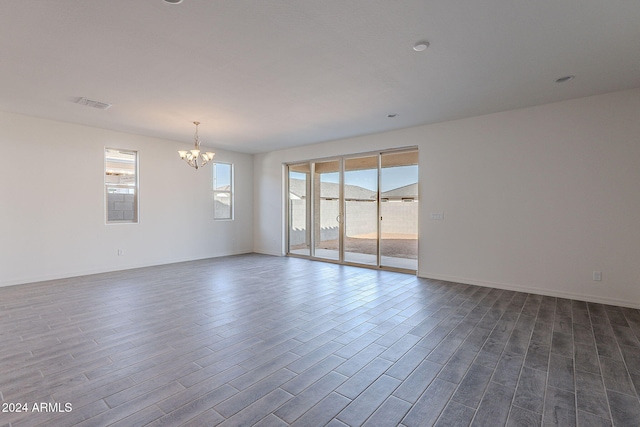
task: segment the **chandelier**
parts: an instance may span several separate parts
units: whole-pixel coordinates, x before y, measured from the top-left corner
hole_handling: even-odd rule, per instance
[[[201,122],[195,121],[194,122],[196,129],[194,137],[194,142],[195,148],[189,151],[183,150],[178,151],[180,158],[184,160],[191,166],[195,168],[196,170],[204,166],[213,159],[215,153],[209,152],[201,153],[200,148],[200,144],[201,142],[198,133],[198,126]]]

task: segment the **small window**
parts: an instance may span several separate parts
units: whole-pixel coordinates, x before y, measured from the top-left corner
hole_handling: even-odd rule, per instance
[[[136,151],[132,151],[108,148],[105,148],[105,187],[106,223],[138,223],[138,170],[137,166],[138,156]]]
[[[233,211],[233,165],[226,163],[213,163],[213,182],[214,204],[214,220],[232,220],[234,212]]]

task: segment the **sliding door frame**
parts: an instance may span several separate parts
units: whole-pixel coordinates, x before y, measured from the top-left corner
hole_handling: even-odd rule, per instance
[[[395,271],[416,274],[418,270],[400,268],[382,265],[381,242],[382,221],[381,210],[382,156],[388,153],[418,151],[417,145],[397,148],[345,155],[320,158],[297,162],[283,163],[283,168],[285,184],[285,198],[284,202],[285,208],[285,252],[287,256],[297,257],[345,265],[369,268],[379,270]],[[344,186],[345,163],[347,159],[377,156],[377,190],[376,203],[377,215],[376,228],[377,232],[376,247],[376,265],[345,261],[344,253],[345,245],[345,202]],[[338,241],[338,259],[316,257],[316,239],[315,226],[316,216],[315,197],[316,180],[315,167],[318,162],[339,161],[339,186]],[[306,209],[307,213],[306,228],[306,234],[309,246],[309,255],[296,254],[291,252],[290,241],[291,213],[290,180],[290,166],[306,164],[309,166],[309,177],[306,183]]]

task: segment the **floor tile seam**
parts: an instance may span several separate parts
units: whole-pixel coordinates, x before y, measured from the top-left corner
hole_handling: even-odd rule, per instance
[[[436,362],[429,360],[428,357],[438,346],[434,347],[424,359],[429,361],[433,363],[439,363],[442,367],[438,372],[438,374],[446,367],[448,363],[467,340],[475,328],[475,327],[481,320],[475,323],[473,328],[466,334],[460,343],[451,354],[444,363]],[[464,377],[478,356],[480,350],[478,350],[469,366],[466,369],[463,376]],[[452,333],[455,328],[454,326],[449,334],[446,335],[438,344],[438,345],[448,337]],[[482,347],[489,338],[490,333],[482,343]],[[417,346],[419,341],[411,347],[411,349]],[[465,319],[463,318],[456,327]],[[416,367],[414,370],[418,368]]]
[[[547,372],[546,370],[544,389],[542,407],[542,417],[544,420],[544,415],[547,408],[547,399],[546,399],[549,386],[550,364],[551,357],[552,351],[551,353],[552,342],[553,324],[555,320],[556,309],[556,305],[555,303],[556,299],[554,297],[554,305],[553,316],[551,324],[552,325],[551,330],[551,340],[549,343],[549,351],[547,357]],[[540,308],[536,316],[536,324],[542,307],[542,302],[541,300]],[[526,361],[526,355],[525,358]]]
[[[376,407],[366,418],[359,426],[363,426],[367,425],[367,423],[373,416],[382,406],[391,397],[401,400],[404,402],[407,402],[402,399],[392,394],[390,394],[385,398],[383,402],[376,406]],[[401,418],[398,419],[403,420],[411,409],[412,409],[413,405],[410,405],[403,413]],[[336,418],[339,421],[349,425],[348,423],[337,418],[337,415]],[[444,412],[444,407],[443,410]]]
[[[417,302],[417,301],[411,299],[415,297],[415,293],[410,291],[412,290],[410,289],[405,289],[404,291],[399,294],[394,296],[392,300],[396,300],[393,305],[388,308],[394,308],[399,310],[402,311],[408,308]],[[396,308],[397,305],[405,303],[408,300],[412,301],[410,305],[402,309],[398,308]]]
[[[210,407],[209,409],[213,409],[216,413],[220,414],[223,418],[228,419],[238,414],[246,409],[250,406],[266,396],[272,393],[277,390],[280,390],[285,393],[291,396],[290,398],[286,400],[283,404],[279,406],[270,413],[272,413],[288,402],[296,396],[296,395],[281,388],[283,384],[279,384],[279,385],[270,390],[266,393],[247,405],[244,406],[234,413],[227,416],[224,415],[218,410],[216,408],[228,401],[239,396],[239,394],[247,390],[248,389],[239,390],[239,392],[232,395]],[[228,381],[225,385],[228,385],[234,388]]]
[[[141,371],[135,372],[138,374],[155,369],[162,369],[163,365],[174,364],[176,355],[178,360],[185,362],[179,366],[184,367],[191,363],[197,366],[201,369],[206,368],[195,361],[206,358],[204,357],[209,357],[214,354],[209,354],[205,356],[199,357],[193,361],[190,357],[187,361],[185,356],[191,353],[201,350],[201,347],[188,353],[178,353],[172,356],[174,360],[170,360],[166,362],[158,363],[153,363],[153,365]],[[140,362],[148,361],[154,358],[152,357],[147,359],[144,359]],[[159,357],[165,355],[165,353],[160,354],[154,357]],[[128,365],[123,368],[130,367],[134,365]]]
[[[429,360],[428,358],[438,347],[443,341],[449,337],[455,328],[454,326],[441,340],[440,339],[434,348],[430,349],[429,354],[425,356],[424,360],[428,360],[433,363],[438,363],[444,367],[446,364],[460,347],[466,339],[470,333],[470,331],[464,338],[447,359],[444,363],[436,362]],[[418,345],[422,339],[426,338],[426,335],[422,337],[419,335],[410,334],[408,331],[407,335],[412,335],[422,338],[414,344],[411,349],[417,346],[419,347],[426,348]],[[434,326],[429,332],[433,331],[437,326],[441,325],[441,323],[445,321],[446,318]],[[456,328],[460,323],[462,320],[456,324]]]
[[[197,360],[203,359],[213,355],[208,355],[210,356],[206,356],[202,357],[199,359],[194,360],[193,363],[194,363],[200,367],[200,369],[205,369],[209,367],[209,366],[213,366],[217,363],[220,363],[218,362],[211,363],[208,365],[202,365],[196,361]],[[234,353],[228,356],[229,357],[231,357],[241,351],[250,351],[248,350],[241,350],[236,353]],[[236,365],[239,366],[241,365]]]
[[[386,374],[386,370],[381,374],[374,380],[370,382],[368,386],[357,395],[353,398],[348,397],[341,393],[337,391],[338,386],[332,391],[341,396],[351,401],[333,418],[338,419],[338,415],[352,403],[354,402],[379,379],[384,375],[386,375],[391,378],[399,381],[398,385],[396,385],[390,393],[389,392],[383,401],[383,404],[388,398],[392,396],[405,402],[407,402],[412,408],[414,404],[410,403],[398,396],[394,395],[395,391],[402,385],[404,381],[398,379],[390,375]],[[363,425],[376,411],[382,404],[376,406],[376,409],[359,425]],[[420,398],[422,396],[428,387],[433,381],[433,379],[425,388],[425,390],[420,394]],[[419,399],[419,396],[416,401],[416,403]],[[341,420],[341,422],[347,423]],[[409,409],[407,413],[411,410]]]
[[[276,359],[274,359],[253,369],[249,369],[244,373],[239,375],[235,378],[229,381],[229,383],[237,380],[242,377],[245,377],[249,375],[255,375],[256,373],[261,374],[260,369],[264,367],[265,369],[269,367],[268,365]],[[266,378],[271,376],[280,371],[285,370],[291,373],[293,376],[292,378],[297,376],[296,373],[288,369],[284,366],[280,366],[272,372],[266,371],[270,373],[265,375],[259,380],[251,383],[240,390],[243,391],[261,381]],[[241,365],[237,365],[244,369],[246,369]]]
[[[122,424],[122,422],[128,418],[133,416],[149,408],[154,407],[160,411],[164,415],[162,415],[146,423],[148,424],[157,422],[159,419],[163,418],[169,414],[165,413],[162,409],[158,407],[156,403],[152,404],[144,407],[139,410],[127,415],[123,417],[109,422],[106,426],[107,427],[115,425],[119,423]],[[200,414],[198,414],[191,418],[193,418]],[[85,421],[87,420],[82,420]]]
[[[514,388],[514,392],[511,400],[510,407],[508,412],[507,421],[511,415],[512,409],[517,406],[515,403],[518,387],[522,378],[522,373],[525,367],[526,358],[529,352],[530,345],[527,345],[527,348],[523,356],[522,363],[518,374],[518,378],[516,384]],[[536,311],[536,317],[533,322],[534,326],[531,330],[529,334],[529,339],[527,340],[527,344],[530,344],[532,339],[535,328],[535,324],[537,319],[538,314]],[[519,320],[522,313],[522,309],[518,314],[518,318],[516,321],[516,325]],[[548,378],[549,364],[549,360],[547,366],[547,371],[546,373]],[[546,394],[547,379],[545,379],[545,394]],[[545,396],[543,393],[543,410],[544,411],[544,400]],[[492,378],[495,373],[495,368],[493,373]],[[538,310],[541,305],[540,302]],[[549,359],[551,352],[549,352]],[[536,370],[539,372],[544,372],[542,371]],[[510,340],[507,340],[507,344],[508,342]],[[512,333],[515,329],[515,326]],[[541,415],[542,417],[544,412]],[[506,343],[505,348],[506,350]],[[555,317],[555,311],[554,314]],[[526,294],[529,295],[531,294]],[[525,302],[526,304],[526,299]],[[524,303],[523,306],[524,308]],[[497,369],[497,364],[496,367]],[[524,409],[526,408],[521,408]]]
[[[464,378],[474,364],[481,350],[478,350],[475,355],[471,362],[465,370],[459,383],[455,383],[451,381],[437,377],[447,365],[453,354],[446,362],[441,364],[437,362],[431,362],[433,363],[437,363],[441,365],[441,368],[435,376],[434,379],[437,378],[443,381],[445,381],[455,385],[455,389],[451,396],[453,397],[458,389],[461,385]],[[456,348],[456,351],[461,347],[464,341]],[[484,344],[488,340],[488,336],[483,343]],[[484,367],[489,368],[483,365],[478,365]],[[495,368],[491,369],[495,371]],[[454,353],[455,355],[455,350]],[[459,403],[461,402],[456,402]]]
[[[283,406],[289,401],[287,401],[272,411],[264,417],[257,421],[256,420],[256,424],[268,417],[270,415],[274,416],[275,417],[283,423],[289,426],[289,425],[293,424],[286,421],[274,413]]]
[[[632,394],[624,391],[616,390],[609,388],[605,386],[605,395],[607,391],[609,391],[614,392],[622,395],[627,396],[638,399],[636,393],[634,393]]]
[[[169,415],[174,412],[186,407],[192,404],[196,401],[204,397],[208,394],[226,385],[236,390],[236,393],[228,397],[236,396],[239,390],[232,386],[228,383],[224,383],[215,389],[206,391],[202,394],[196,397],[189,400],[188,402],[173,409],[168,412],[163,409],[158,404],[171,399],[175,398],[175,394],[164,399],[160,401],[156,401],[152,406],[156,407],[164,414],[163,416]],[[220,401],[214,405],[207,408],[204,412],[208,410],[213,410],[224,418],[226,418],[213,408],[224,401]],[[186,387],[184,391],[189,390]]]
[[[516,404],[512,404],[511,408],[516,408],[527,411],[540,416],[541,418],[545,415],[544,414],[541,410],[541,412],[532,411],[531,409],[525,408]],[[510,412],[511,414],[511,409]]]
[[[361,309],[362,305],[359,305],[347,311],[342,313],[337,312],[343,307],[335,306],[332,304],[328,306],[320,308],[311,312],[305,312],[304,315],[300,315],[295,318],[295,321],[302,325],[309,324],[318,325],[317,319],[321,319],[331,314],[331,321],[341,317],[345,316],[349,317],[345,321],[351,320],[359,315],[363,314],[366,312],[359,313],[361,312],[352,313],[353,311]],[[331,310],[326,313],[322,310]],[[347,316],[350,312],[351,316]],[[306,329],[301,328],[302,330]]]
[[[455,403],[463,406],[472,410],[473,410],[473,416],[469,424],[471,426],[482,401],[486,389],[491,381],[488,382],[483,391],[483,395],[478,402],[478,407],[475,408],[471,407],[453,399],[460,386],[462,382],[456,384],[444,379],[440,378],[436,375],[434,378],[435,380],[437,378],[443,381],[456,385],[451,395],[443,407],[435,421],[434,426],[442,416],[446,408],[451,402],[455,402]],[[465,375],[468,371],[471,368],[466,368]],[[444,364],[443,367],[441,370],[444,369]],[[423,395],[421,393],[420,397]]]
[[[174,380],[156,387],[151,390],[142,393],[124,401],[113,406],[108,403],[107,400],[110,397],[120,393],[124,392],[140,385],[142,383],[135,383],[132,385],[109,395],[108,396],[104,396],[96,400],[103,400],[109,409],[110,410],[127,403],[131,401],[146,395],[157,390],[157,389],[172,383],[175,382],[185,389],[188,388],[181,384],[176,380]],[[132,381],[134,380],[129,377]]]
[[[102,353],[103,352],[107,353],[110,357],[114,354],[118,353],[117,347],[128,344],[132,346],[126,349],[130,349],[135,348],[135,344],[128,342],[130,341],[126,341],[119,343],[115,343],[102,347],[94,340],[91,341],[95,343],[96,347],[92,348],[84,353],[77,353],[74,355],[73,353],[69,353],[75,360],[79,357],[85,357],[98,352]],[[112,349],[117,348],[114,350]]]
[[[327,335],[326,337],[323,337],[323,339],[329,337],[323,343],[320,339],[321,344],[318,345],[314,342],[315,347],[312,347],[312,349],[303,353],[297,353],[295,350],[305,346],[313,346],[309,343],[319,337],[332,330],[327,331],[315,336],[307,341],[300,341],[299,340],[300,344],[293,348],[289,350],[293,353],[300,356],[301,358],[308,355],[313,353],[330,344],[334,343],[340,346],[340,347],[331,352],[334,353],[345,347],[345,344],[342,344],[334,340],[338,337],[331,337],[331,335]],[[292,338],[297,341],[299,341],[296,338]]]
[[[383,376],[385,375],[395,380],[399,380],[399,384],[395,387],[393,389],[387,396],[387,397],[392,395],[402,384],[404,382],[390,375],[386,374],[386,370],[379,374],[375,379],[371,380],[367,386],[355,396],[356,397],[351,398],[336,390],[339,386],[332,391],[352,401],[353,402],[359,397],[367,390],[377,381]],[[352,377],[351,375],[345,382]],[[393,397],[398,397],[397,395]]]
[[[490,332],[486,339],[483,342],[483,346],[490,338],[491,334],[495,331],[497,326],[499,322],[507,311],[506,307],[501,313],[500,317],[497,319],[491,328]],[[491,307],[485,313],[485,315],[477,322],[479,323],[487,316],[491,308]],[[509,335],[509,338],[513,332],[513,330],[515,327],[515,323]],[[508,301],[511,301],[515,295],[515,293],[510,300]],[[501,356],[504,351],[504,348],[500,355]],[[520,315],[520,311],[518,314],[518,319]],[[508,340],[504,343],[506,348],[506,343]],[[481,351],[479,349],[478,353]],[[517,324],[517,319],[516,322]],[[475,362],[475,357],[474,360]]]
[[[21,371],[29,372],[34,370],[34,368],[44,376],[41,369],[38,366],[49,362],[59,357],[63,357],[70,354],[60,354],[62,355],[51,356],[53,357],[42,359],[38,359],[30,363],[26,363],[25,364],[23,360],[21,364],[16,361],[4,364],[10,366],[4,366],[0,365],[2,369],[2,372],[6,372],[4,368],[8,368],[11,372],[11,374],[16,375]],[[19,367],[11,367],[12,364],[19,364]],[[63,372],[62,370],[57,372]],[[5,381],[5,379],[2,380]]]
[[[81,409],[98,402],[103,401],[102,402],[106,408],[102,411],[98,413],[91,416],[90,418],[94,417],[101,414],[109,411],[112,409],[107,403],[105,400],[105,397],[101,397],[86,403],[79,407],[77,407],[71,402],[73,406],[73,411],[76,412],[80,411]],[[50,423],[49,421],[45,421],[37,425],[40,426],[45,426],[49,427]]]
[[[388,348],[377,356],[375,357],[380,357],[380,358],[390,362],[393,364],[387,369],[390,369],[404,356],[411,350],[415,347],[417,346],[417,341],[415,345],[414,343],[410,348],[405,351],[395,360],[389,359],[381,355],[391,348],[391,346],[387,347]],[[391,376],[394,378],[396,377]]]
[[[254,337],[250,337],[246,339],[232,344],[230,346],[226,346],[222,348],[217,350],[213,349],[209,346],[204,346],[213,352],[212,353],[212,354],[202,357],[210,357],[222,352],[226,351],[229,348],[242,343],[249,340]],[[248,351],[253,354],[256,354],[248,350],[248,346],[247,348],[242,347],[238,349],[238,350],[228,354],[223,354],[224,357],[230,357],[242,351]],[[218,341],[217,343],[214,344],[218,344]]]
[[[612,426],[614,425],[613,420],[613,414],[607,393],[607,389],[606,385],[604,381],[604,372],[602,368],[601,357],[598,351],[597,346],[597,342],[595,338],[595,332],[593,329],[593,324],[591,316],[591,309],[589,308],[589,304],[587,304],[587,310],[589,317],[591,331],[594,335],[594,341],[595,351],[598,362],[598,366],[600,373],[599,378],[601,382],[602,386],[605,391],[605,395],[606,399],[608,413],[609,417],[609,421],[611,421]],[[577,398],[577,391],[576,393],[576,400]],[[577,409],[577,402],[576,407]]]
[[[581,411],[586,412],[592,415],[594,415],[600,418],[604,418],[603,416],[599,414],[592,411],[591,409],[583,408],[576,407],[576,412]],[[592,395],[598,395],[600,394],[604,396],[607,401],[607,408],[609,408],[608,399],[606,388],[604,393],[587,391],[586,393]],[[612,415],[611,413],[608,409],[608,416],[609,421],[611,421],[613,426]],[[576,397],[578,393],[576,391]]]
[[[447,287],[447,289],[441,293],[435,296],[425,307],[426,308],[437,307],[441,307],[446,304],[459,294],[451,287]]]
[[[349,360],[349,358],[345,358],[337,355],[333,352],[332,352],[321,359],[307,368],[300,372],[293,371],[289,366],[294,363],[300,360],[304,356],[300,356],[299,358],[284,366],[282,369],[286,369],[291,372],[297,377],[304,374],[305,372],[309,371],[320,364],[326,361],[329,357],[334,356],[337,358],[342,359],[342,362],[338,365],[336,367],[332,368],[330,372],[334,370]]]
[[[215,351],[208,346],[219,342],[223,338],[217,335],[213,336],[221,338],[213,343],[207,343],[204,341],[210,341],[211,337],[208,339],[204,338],[191,341],[189,341],[189,345],[194,344],[198,347],[192,346],[192,352],[199,351],[206,349],[210,351],[211,353],[207,355],[197,358],[199,359],[215,354]],[[175,351],[180,351],[180,347],[179,343],[172,343],[167,347],[170,349],[165,352],[155,356],[157,356]]]
[[[339,330],[336,331],[341,333],[341,335],[335,338],[338,338],[351,332],[366,323],[368,323],[373,326],[372,327],[366,330],[364,333],[368,332],[376,327],[378,325],[376,325],[367,321],[371,319],[368,319],[362,322],[343,332]],[[331,330],[335,330],[335,327],[331,329]]]
[[[274,415],[279,419],[280,419],[288,425],[292,425],[299,421],[302,418],[320,404],[333,393],[334,393],[350,401],[343,409],[356,399],[351,399],[338,392],[334,389],[328,393],[324,396],[322,398],[292,421],[288,422],[275,414],[281,408],[292,400],[296,398],[297,395],[293,395],[293,397],[282,404],[275,409],[270,412]],[[337,414],[331,418],[325,425],[329,423],[336,418]],[[289,394],[292,394],[284,390],[282,390]]]
[[[133,368],[137,365],[145,362],[150,359],[147,358],[131,364],[123,366],[113,371],[106,372],[102,373],[96,377],[90,378],[87,376],[87,371],[82,373],[89,378],[89,381],[95,381],[108,375],[113,375],[114,372],[125,372],[128,370]],[[106,365],[104,366],[97,369],[105,368],[112,365]],[[124,376],[129,378],[130,373]],[[151,366],[157,366],[155,363]],[[89,373],[93,371],[88,371]],[[133,378],[130,379],[133,381]]]
[[[51,394],[53,401],[60,401],[64,400],[69,401],[72,396],[76,396],[78,389],[82,389],[84,386],[84,384],[80,384],[70,390],[63,390],[61,395],[56,392]],[[123,377],[114,381],[110,381],[105,384],[101,384],[97,386],[85,391],[84,394],[90,393],[94,393],[98,389],[105,387],[107,387],[112,384],[129,379],[135,386],[135,382],[131,378],[127,377]],[[122,390],[117,390],[119,391],[114,392],[107,396],[103,396],[102,399],[106,398]],[[89,385],[91,382],[89,379]]]
[[[471,426],[475,418],[482,402],[486,395],[488,389],[496,373],[497,365],[504,354],[506,350],[506,346],[515,329],[515,325],[519,319],[521,315],[522,310],[524,306],[524,302],[520,307],[517,318],[515,320],[514,326],[511,330],[509,336],[506,341],[504,347],[501,352],[498,356],[498,361],[495,366],[492,370],[493,371],[486,385],[478,402],[478,406],[470,423]],[[517,383],[513,393],[511,405],[507,414],[507,420],[510,415],[513,402],[523,367],[524,367],[524,361],[526,357],[526,351],[521,365]],[[508,311],[507,308],[503,312],[500,318],[496,322],[489,335],[485,340],[485,343],[489,338],[490,334],[494,331],[497,326],[497,324],[504,314]],[[511,302],[519,292],[515,292],[509,300]],[[479,350],[472,364],[473,364],[479,355],[480,351]],[[500,386],[507,387],[499,383],[494,382]],[[456,392],[457,390],[460,385],[456,386]],[[531,333],[533,335],[533,327]],[[470,366],[467,370],[467,373],[470,368]]]
[[[574,397],[574,407],[576,423],[578,419],[578,394],[577,377],[576,370],[577,372],[575,356],[576,352],[575,345],[575,335],[573,319],[573,306],[571,306],[571,336],[572,352],[571,357],[573,370],[572,368],[573,379]]]
[[[183,376],[195,373],[202,369],[199,365],[192,361],[188,361],[186,364],[182,364],[176,367],[172,362],[167,362],[170,363],[170,370],[162,370],[162,365],[155,365],[143,371],[134,373],[128,376],[135,382],[136,385],[140,385],[158,378],[163,376],[167,376],[168,372],[169,373],[173,374],[190,365],[195,365],[197,369],[182,376],[178,378],[182,378]],[[138,375],[147,371],[152,372],[148,378],[144,377],[142,379],[136,380],[134,377]],[[177,379],[169,376],[173,381],[177,381]],[[155,373],[152,371],[159,369],[159,372]]]
[[[243,371],[239,373],[233,378],[228,381],[225,381],[224,384],[228,384],[231,386],[230,382],[236,378],[249,372],[249,371],[243,368],[239,364],[235,364],[221,371],[217,372],[202,379],[188,386],[187,386],[180,381],[194,373],[188,374],[175,380],[182,385],[186,389],[196,386],[206,381],[208,381],[212,378],[222,374],[236,367]]]
[[[621,345],[617,337],[614,332],[614,337],[616,341],[616,345],[625,369],[627,379],[632,387],[635,391],[635,395],[632,396],[639,400],[638,401],[640,406],[640,396],[639,391],[630,374],[630,370],[626,359],[622,350]],[[629,395],[623,392],[620,393]]]
[[[446,316],[442,319],[435,325],[423,336],[412,334],[409,332],[406,333],[423,338],[427,338],[425,337],[436,328],[441,325],[446,321],[450,320],[450,318],[456,315],[456,310]],[[457,322],[449,331],[438,343],[438,345],[448,337],[449,337],[454,330],[471,314],[472,308],[468,313]],[[468,337],[472,331],[469,331],[465,336],[460,345],[456,349],[456,351]],[[473,325],[477,325],[486,315],[485,311],[485,315]],[[479,303],[474,306],[474,309]],[[436,345],[434,349],[438,346]]]
[[[385,314],[388,310],[392,309],[388,309],[381,313],[376,315],[373,315],[367,312],[364,313],[371,316],[367,321],[373,324],[377,326],[396,317],[406,317],[404,316],[400,316],[400,314],[401,310],[393,309],[394,310],[398,311],[398,312],[391,315]],[[375,318],[375,322],[370,322],[370,321],[374,320]]]
[[[444,414],[444,412],[452,401],[459,405],[472,410],[473,412],[473,416],[472,416],[470,421],[469,422],[469,426],[473,425],[473,421],[477,414],[480,407],[480,403],[478,403],[478,407],[474,408],[470,406],[463,403],[458,402],[457,400],[453,400],[453,395],[456,394],[457,388],[451,393],[451,397],[447,400],[447,402],[442,408],[442,409],[433,423],[434,426],[437,425],[440,420]],[[408,413],[411,409],[409,409]],[[404,416],[402,419],[404,420]],[[488,384],[487,387],[489,387]],[[447,380],[442,380],[445,381]]]
[[[310,388],[329,375],[329,374],[334,373],[345,378],[341,382],[330,391],[327,395],[333,392],[339,393],[335,390],[351,378],[350,376],[347,376],[338,372],[334,368],[313,382],[297,393],[295,394],[284,389],[283,390],[289,393],[294,395],[294,398],[300,395]],[[279,386],[280,389],[285,383]]]
[[[299,358],[304,356],[299,355],[293,352],[293,350],[303,344],[303,343],[299,341],[294,338],[290,338],[286,340],[268,348],[251,350],[254,346],[249,347],[244,350],[254,354],[255,356],[248,358],[241,363],[248,363],[252,359],[269,357],[270,361],[287,353],[296,354]],[[281,348],[278,347],[290,341],[298,341],[295,344],[291,343]],[[295,345],[289,349],[288,347],[289,345]],[[204,357],[212,356],[214,354],[206,356]],[[259,364],[253,368],[260,366]]]

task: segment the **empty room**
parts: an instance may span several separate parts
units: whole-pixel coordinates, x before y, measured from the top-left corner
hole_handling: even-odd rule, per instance
[[[0,2],[0,426],[309,426],[640,427],[640,2],[633,0],[452,1],[448,0],[263,1],[255,0],[25,0]]]

